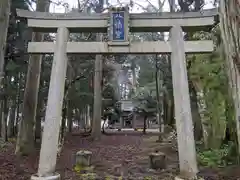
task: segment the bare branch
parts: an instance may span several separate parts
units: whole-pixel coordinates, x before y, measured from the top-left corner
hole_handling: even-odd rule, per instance
[[[149,0],[145,0],[156,10],[154,11],[158,11],[158,10]]]
[[[81,5],[80,0],[76,1],[78,2],[78,10],[82,9],[81,8]]]
[[[163,2],[161,2],[161,0],[158,1],[159,5],[159,11],[162,11],[164,5],[166,1],[167,0],[163,0]]]
[[[145,11],[147,11],[147,8],[142,5],[135,2],[134,4],[135,4],[141,8]]]
[[[120,2],[121,1],[119,0],[116,1],[122,6],[124,4]]]

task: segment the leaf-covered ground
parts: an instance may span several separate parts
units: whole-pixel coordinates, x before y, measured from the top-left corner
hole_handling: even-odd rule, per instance
[[[178,163],[177,153],[172,143],[167,139],[161,143],[156,143],[157,137],[151,136],[133,135],[126,135],[120,134],[118,135],[103,135],[99,142],[92,142],[89,137],[85,137],[68,135],[65,140],[65,143],[57,164],[57,172],[60,173],[63,180],[76,180],[84,179],[83,172],[79,174],[75,168],[74,170],[75,156],[76,152],[80,150],[88,150],[93,152],[93,166],[85,170],[88,175],[92,175],[96,177],[95,179],[104,179],[107,177],[114,180],[122,174],[128,177],[128,179],[134,179],[134,180],[147,178],[150,179],[172,180],[177,173]],[[17,158],[14,154],[14,143],[8,143],[6,146],[1,148],[0,157],[0,180],[29,180],[30,176],[37,172],[38,150],[29,157]],[[204,179],[215,180],[219,180],[223,179],[230,180],[237,180],[240,176],[240,172],[239,168],[235,168],[235,169],[217,170],[204,169],[200,174],[206,178]],[[156,171],[149,168],[149,161],[148,156],[150,152],[154,152],[156,150],[166,153],[167,159],[167,166],[165,170]]]

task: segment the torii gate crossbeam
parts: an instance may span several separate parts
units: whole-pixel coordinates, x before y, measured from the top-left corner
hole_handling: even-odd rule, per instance
[[[129,27],[131,32],[160,32],[169,31],[173,25],[177,25],[181,26],[184,32],[191,31],[202,31],[200,30],[209,31],[216,22],[217,18],[217,9],[211,9],[198,12],[181,12],[171,13],[167,12],[153,13],[129,14],[129,20],[130,22]],[[109,20],[109,14],[91,14],[91,15],[84,13],[67,13],[69,14],[35,12],[24,10],[19,10],[18,8],[17,13],[19,17],[28,18],[28,27],[34,28],[34,31],[45,32],[56,32],[58,27],[60,27],[64,24],[68,28],[70,33],[75,32],[99,32],[106,33],[107,31]]]
[[[134,42],[128,45],[129,44],[118,46],[111,46],[106,42],[68,42],[67,45],[67,51],[65,51],[69,54],[168,54],[172,52],[172,48],[170,44],[170,42],[156,41],[148,42]],[[189,53],[193,54],[194,53],[208,53],[213,51],[213,42],[209,40],[210,41],[186,41],[184,42],[184,46],[185,52],[189,54]],[[55,43],[51,42],[30,42],[28,46],[28,53],[33,54],[50,54],[54,53],[54,51]]]

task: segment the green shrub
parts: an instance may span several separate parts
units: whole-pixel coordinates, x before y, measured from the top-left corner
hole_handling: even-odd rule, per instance
[[[208,167],[224,167],[228,165],[233,164],[235,159],[233,156],[234,143],[230,143],[226,145],[224,145],[219,149],[211,149],[202,151],[199,149],[197,154],[197,158],[200,165]]]

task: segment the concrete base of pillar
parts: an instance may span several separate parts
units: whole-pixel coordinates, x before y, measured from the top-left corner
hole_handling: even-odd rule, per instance
[[[173,179],[176,180],[184,180],[184,179],[177,176]]]
[[[177,176],[176,176],[174,180],[204,180],[204,179],[200,177],[198,178],[199,177],[195,177],[188,179],[190,178],[184,178]]]
[[[60,180],[61,178],[60,179],[60,174],[56,173],[55,174],[51,176],[41,177],[40,177],[36,174],[31,176],[31,180]]]

